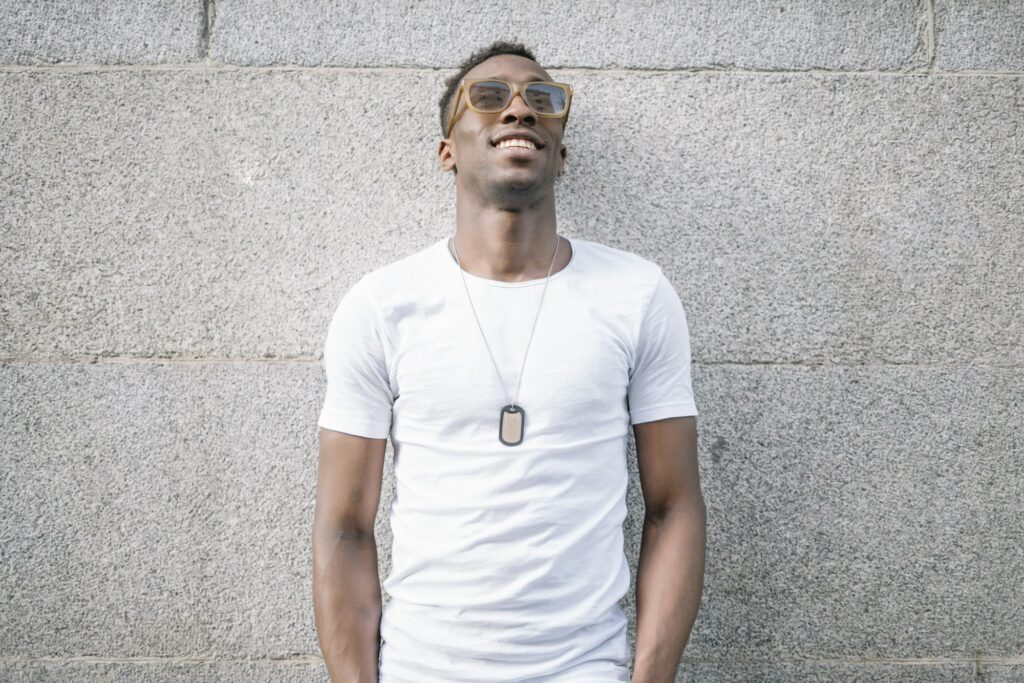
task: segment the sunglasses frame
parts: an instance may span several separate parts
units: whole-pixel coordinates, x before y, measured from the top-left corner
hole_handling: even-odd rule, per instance
[[[508,86],[511,92],[508,103],[501,109],[497,111],[483,111],[474,107],[469,97],[465,97],[466,108],[482,114],[495,114],[508,107],[517,95],[521,95],[524,102],[529,109],[539,116],[550,118],[564,118],[563,131],[567,122],[573,95],[573,89],[569,84],[551,81],[530,81],[522,83],[517,83],[497,78],[486,78],[484,79],[473,79],[460,81],[447,128],[446,137],[450,137],[452,128],[461,114],[458,110],[459,102],[463,95],[473,83],[486,82],[493,82],[502,83]],[[564,112],[556,114],[538,112],[534,109],[525,96],[525,89],[531,85],[552,85],[563,89],[567,95],[566,107]]]

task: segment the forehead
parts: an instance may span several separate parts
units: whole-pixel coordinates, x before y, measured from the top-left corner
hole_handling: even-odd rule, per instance
[[[512,81],[551,80],[547,72],[532,60],[518,55],[497,55],[486,60],[477,65],[466,74],[465,79],[500,78]]]

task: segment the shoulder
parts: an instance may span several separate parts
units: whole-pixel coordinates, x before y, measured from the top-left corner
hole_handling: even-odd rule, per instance
[[[374,291],[382,292],[406,289],[409,285],[430,277],[431,270],[436,267],[437,253],[439,245],[437,240],[425,246],[420,247],[395,260],[366,272],[359,281],[360,285]]]
[[[653,261],[633,252],[594,241],[577,238],[573,238],[573,244],[579,246],[589,259],[602,265],[612,266],[618,270],[633,271],[648,273],[660,270],[660,265]]]
[[[443,291],[439,284],[442,280],[444,240],[437,240],[427,245],[416,248],[400,258],[366,271],[352,288],[354,296],[364,302],[367,307],[372,309],[387,334],[410,314],[436,306],[438,299],[443,297]]]
[[[602,280],[618,291],[638,296],[642,299],[649,298],[659,282],[664,276],[660,265],[654,261],[630,251],[589,240],[573,238],[573,244],[580,249],[581,262],[587,275]]]
[[[444,242],[435,241],[425,246],[418,247],[397,259],[366,271],[351,288],[350,295],[366,301],[379,312],[386,312],[390,309],[414,302],[431,291],[431,283],[437,281],[438,271],[438,251]]]

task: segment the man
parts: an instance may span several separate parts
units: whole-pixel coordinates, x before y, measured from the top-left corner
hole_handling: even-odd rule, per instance
[[[313,551],[315,624],[327,667],[334,681],[398,683],[531,681],[661,683],[673,680],[699,606],[705,560],[705,508],[698,482],[696,408],[691,388],[688,329],[682,303],[657,264],[625,251],[556,232],[554,185],[567,160],[563,136],[572,98],[571,86],[555,82],[522,45],[499,42],[473,55],[449,82],[441,104],[440,166],[456,175],[455,235],[365,275],[343,296],[329,327],[324,355],[328,389],[322,411]],[[630,585],[624,549],[627,431],[632,424],[646,509],[637,577],[637,640],[631,680],[626,617],[618,604]],[[382,585],[391,598],[382,614],[375,529],[387,436],[393,441],[396,493],[390,516],[393,539],[391,571]]]

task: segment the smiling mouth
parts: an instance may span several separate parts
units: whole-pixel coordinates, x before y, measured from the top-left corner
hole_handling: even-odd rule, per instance
[[[524,150],[531,151],[536,151],[541,147],[531,140],[524,138],[506,138],[493,145],[497,148],[502,149]]]

